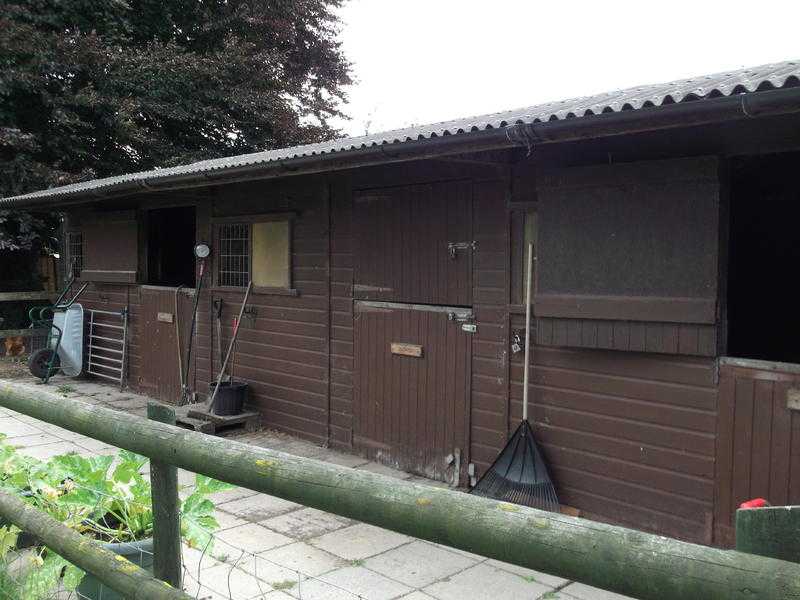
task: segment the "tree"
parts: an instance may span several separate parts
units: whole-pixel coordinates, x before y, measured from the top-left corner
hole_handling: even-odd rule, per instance
[[[335,12],[342,0],[0,0],[0,197],[93,178],[328,139],[337,134],[328,121],[339,113],[351,69],[336,38],[339,22]],[[11,214],[0,225],[0,245],[19,242],[13,233],[20,225]]]

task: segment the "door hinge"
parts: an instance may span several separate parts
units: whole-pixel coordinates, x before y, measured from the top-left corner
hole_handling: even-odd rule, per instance
[[[470,250],[475,251],[477,246],[477,241],[472,241],[470,242],[448,242],[448,252],[451,259],[457,259],[457,251],[463,251]]]

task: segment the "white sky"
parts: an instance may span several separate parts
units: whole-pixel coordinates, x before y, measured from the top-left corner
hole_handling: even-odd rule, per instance
[[[538,2],[521,0],[350,0],[341,11],[343,27],[340,35],[346,55],[352,62],[356,84],[349,89],[349,103],[343,109],[353,120],[335,123],[347,136],[480,114],[643,84],[659,82],[788,59],[800,59],[800,0],[668,0],[663,2],[615,0],[607,1]]]

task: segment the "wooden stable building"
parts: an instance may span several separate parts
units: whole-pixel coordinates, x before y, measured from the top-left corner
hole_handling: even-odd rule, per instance
[[[793,175],[800,161],[800,62],[790,62],[433,125],[92,181],[2,200],[0,206],[65,211],[70,261],[81,280],[93,282],[80,301],[88,307],[130,311],[128,385],[170,403],[180,398],[177,330],[185,346],[200,267],[191,250],[201,240],[213,249],[205,267],[189,383],[204,398],[219,368],[246,285],[253,280],[234,361],[234,376],[250,383],[250,404],[262,414],[264,426],[371,457],[408,471],[465,486],[490,465],[521,418],[522,356],[511,348],[524,335],[523,248],[532,241],[536,251],[530,418],[562,500],[586,516],[707,544],[730,545],[732,513],[740,501],[761,495],[775,504],[800,503],[800,327],[791,273],[800,256],[796,238],[800,197]],[[222,330],[217,334],[215,312],[221,307]]]

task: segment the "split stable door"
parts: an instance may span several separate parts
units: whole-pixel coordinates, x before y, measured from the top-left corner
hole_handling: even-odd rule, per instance
[[[472,183],[459,181],[364,190],[353,195],[354,276],[353,280],[355,364],[354,391],[354,445],[363,453],[390,466],[432,478],[463,485],[467,465],[472,336],[475,327],[472,308],[472,274],[475,249],[472,230]]]

